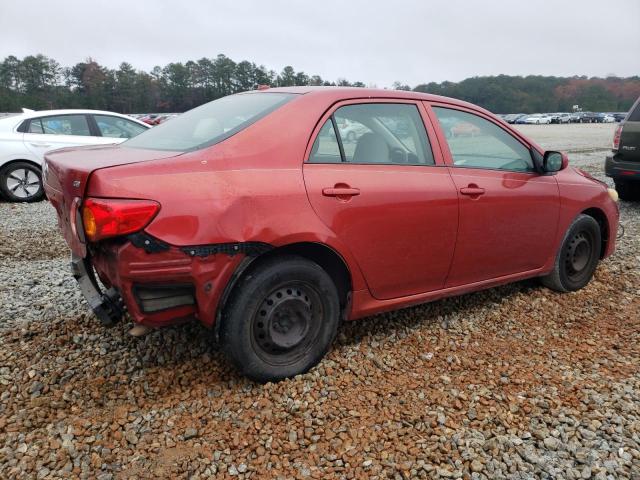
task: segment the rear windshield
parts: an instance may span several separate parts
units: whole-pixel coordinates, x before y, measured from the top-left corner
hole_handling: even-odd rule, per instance
[[[191,151],[207,147],[216,144],[237,133],[272,112],[292,99],[296,94],[277,93],[253,93],[232,95],[213,101],[191,110],[160,125],[150,129],[122,144],[128,147],[158,150],[181,151]]]

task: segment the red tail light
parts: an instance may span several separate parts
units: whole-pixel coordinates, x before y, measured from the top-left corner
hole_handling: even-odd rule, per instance
[[[84,201],[82,209],[83,228],[88,241],[97,241],[102,239],[134,233],[146,227],[160,210],[160,204],[154,201],[146,200],[108,199],[90,198]]]
[[[614,134],[613,143],[613,150],[618,150],[619,148],[620,139],[622,131],[622,124],[620,124],[616,129]]]

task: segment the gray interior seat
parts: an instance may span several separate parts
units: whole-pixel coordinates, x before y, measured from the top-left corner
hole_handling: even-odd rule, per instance
[[[370,132],[364,134],[358,139],[352,161],[355,163],[389,163],[389,148],[385,140],[379,135]]]

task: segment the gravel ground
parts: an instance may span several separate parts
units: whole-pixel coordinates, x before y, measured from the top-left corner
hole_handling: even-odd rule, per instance
[[[195,324],[155,331],[141,339],[127,336],[128,323],[104,330],[87,309],[67,269],[67,250],[56,229],[53,209],[45,202],[31,205],[0,205],[0,478],[206,478],[211,476],[246,478],[511,478],[515,479],[640,478],[640,204],[621,203],[622,219],[627,231],[614,256],[601,264],[592,283],[580,292],[559,295],[528,281],[345,324],[329,356],[312,372],[278,384],[256,385],[238,376],[215,348],[207,331]],[[571,150],[571,160],[601,177],[603,155],[611,136],[600,131],[604,144],[588,144],[595,128],[611,126],[529,126],[525,132],[546,146]]]

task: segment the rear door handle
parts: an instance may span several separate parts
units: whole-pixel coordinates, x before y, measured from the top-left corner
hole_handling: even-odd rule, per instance
[[[485,189],[474,185],[469,185],[471,186],[461,188],[460,191],[461,194],[469,196],[479,196],[484,194],[485,193]]]
[[[31,145],[35,147],[39,147],[46,148],[51,146],[51,144],[35,142],[30,142]]]
[[[326,196],[340,197],[345,196],[345,197],[356,196],[360,194],[360,190],[358,188],[342,187],[333,187],[331,188],[324,188],[322,191],[323,195]]]

